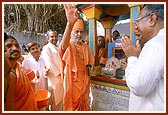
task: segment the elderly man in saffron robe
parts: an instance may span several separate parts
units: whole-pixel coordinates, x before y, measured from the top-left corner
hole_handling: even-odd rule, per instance
[[[33,91],[31,84],[28,77],[27,78],[26,73],[25,71],[18,62],[19,57],[20,59],[21,54],[21,50],[17,41],[14,37],[10,36],[8,36],[4,41],[5,45],[4,43],[5,51],[4,50],[5,55],[5,59],[7,59],[11,68],[10,73],[6,74],[4,80],[4,88],[5,86],[4,93],[5,93],[4,96],[5,100],[4,105],[4,110],[7,111],[33,111],[38,110],[37,105],[37,103],[34,98]]]
[[[78,19],[78,17],[77,10],[75,5],[70,4],[68,5],[64,5],[65,11],[66,11],[67,23],[63,38],[60,44],[59,50],[60,56],[62,60],[62,66],[61,71],[64,78],[64,90],[63,109],[66,111],[89,111],[90,109],[89,102],[90,82],[90,77],[87,70],[86,65],[92,65],[92,68],[94,63],[94,58],[90,49],[88,45],[82,42],[83,37],[84,33],[84,25],[82,20]]]

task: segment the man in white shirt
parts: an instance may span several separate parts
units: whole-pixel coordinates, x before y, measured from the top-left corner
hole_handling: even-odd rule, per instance
[[[164,45],[164,11],[164,4],[145,4],[141,10],[139,15],[137,19],[135,21],[134,27],[134,31],[137,37],[136,36],[137,42],[135,47],[130,40],[126,36],[122,38],[122,47],[125,53],[128,58],[128,63],[125,73],[126,71],[126,80],[127,84],[130,89],[130,93],[129,110],[132,111],[164,111],[164,104],[166,103],[164,99]],[[141,43],[145,43],[141,51]]]
[[[29,70],[29,69],[35,71],[33,72],[37,75],[36,76],[33,80],[31,80],[34,91],[36,91],[40,89],[47,89],[47,78],[44,77],[43,72],[45,68],[45,64],[44,59],[40,56],[41,54],[40,49],[38,43],[34,42],[32,42],[27,45],[29,51],[31,55],[27,58],[24,61],[23,59],[22,65],[24,69]]]
[[[27,45],[28,51],[29,51],[31,55],[27,58],[24,61],[23,59],[22,65],[25,70],[33,70],[36,76],[35,77],[32,81],[31,79],[32,86],[34,90],[34,92],[35,92],[40,89],[47,89],[47,77],[46,79],[43,73],[45,72],[43,72],[45,69],[45,63],[43,59],[40,55],[41,55],[40,49],[38,43],[34,42],[32,42]],[[41,110],[43,111],[46,110],[46,107],[38,109]]]

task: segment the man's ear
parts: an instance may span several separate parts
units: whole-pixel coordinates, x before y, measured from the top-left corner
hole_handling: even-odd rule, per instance
[[[50,40],[49,39],[48,35],[47,37],[46,35],[46,41]]]
[[[158,17],[157,17],[156,13],[151,13],[150,18],[150,26],[154,26],[156,23]]]

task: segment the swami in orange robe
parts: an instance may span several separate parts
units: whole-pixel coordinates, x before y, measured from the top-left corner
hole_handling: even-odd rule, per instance
[[[11,69],[9,74],[8,72],[8,74],[4,76],[4,93],[5,98],[4,105],[4,110],[7,111],[33,111],[38,110],[36,101],[34,98],[33,90],[29,79],[26,74],[26,73],[21,66],[17,61],[20,58],[21,54],[21,50],[17,41],[14,37],[10,36],[5,39],[5,54],[9,54],[4,56],[6,57],[4,58],[9,59],[9,64]]]
[[[63,109],[66,111],[86,111],[90,110],[89,100],[90,86],[90,76],[88,76],[88,72],[86,67],[87,63],[93,66],[94,62],[94,58],[90,49],[88,45],[82,42],[83,33],[84,29],[83,21],[74,16],[75,17],[71,16],[76,13],[73,12],[77,12],[72,9],[76,6],[71,4],[70,4],[68,5],[64,5],[65,10],[68,21],[59,49],[59,53],[62,60],[62,66],[61,70],[64,80],[64,92],[63,105]],[[71,22],[72,20],[74,21],[70,23],[69,18],[71,18]]]
[[[64,71],[63,76],[64,74],[64,110],[76,110],[80,111],[85,110],[90,110],[89,94],[90,92],[90,76],[88,76],[88,72],[86,68],[86,65],[89,64],[93,65],[94,63],[94,58],[87,44],[82,43],[82,45],[75,46],[72,42],[65,52],[66,53],[60,52],[63,53],[62,59]],[[76,48],[74,47],[80,47],[78,48],[82,50],[76,50]],[[80,56],[80,54],[82,55],[84,56]]]
[[[101,59],[101,58],[105,58],[106,56],[106,51],[105,44],[105,40],[104,36],[98,36],[97,39],[98,55],[99,64],[102,64],[100,63]]]
[[[26,75],[24,70],[22,69],[21,65],[17,64],[15,69],[16,71],[16,73],[17,79],[15,84],[15,80],[11,80],[14,79],[14,78],[10,73],[8,79],[9,83],[8,83],[9,85],[7,93],[7,95],[6,99],[7,99],[5,103],[5,110],[7,110],[12,111],[10,110],[17,111],[34,111],[38,110],[37,106],[37,102],[35,101],[32,87],[30,81]],[[13,94],[14,96],[14,97],[12,96]]]

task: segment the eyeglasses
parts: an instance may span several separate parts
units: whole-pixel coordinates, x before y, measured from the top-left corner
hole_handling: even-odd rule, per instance
[[[154,13],[152,12],[142,17],[140,17],[136,19],[135,20],[136,25],[137,23],[138,22],[144,18],[145,18],[151,15],[151,13]]]

